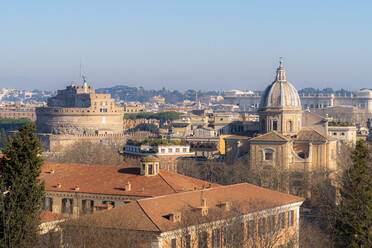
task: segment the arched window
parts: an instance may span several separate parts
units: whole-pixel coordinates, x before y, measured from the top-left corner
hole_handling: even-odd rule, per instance
[[[265,148],[263,151],[263,160],[267,161],[271,161],[274,160],[274,150],[269,148]]]
[[[288,131],[291,132],[293,131],[293,123],[290,119],[287,123],[287,133]]]
[[[275,120],[273,122],[273,130],[278,130],[278,122],[279,121]]]
[[[305,159],[306,158],[306,154],[303,152],[299,152],[298,155],[300,158]]]

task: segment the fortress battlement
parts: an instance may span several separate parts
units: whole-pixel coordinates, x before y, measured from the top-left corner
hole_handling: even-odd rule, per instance
[[[108,109],[104,112],[99,109],[100,110],[95,109],[91,107],[82,108],[74,107],[69,108],[65,107],[39,107],[35,109],[37,110],[36,111],[40,113],[58,114],[62,113],[65,114],[69,113],[70,114],[85,114],[83,115],[90,114],[98,114],[102,115],[114,113],[124,113],[124,109],[123,108],[119,108],[117,107],[113,109]]]

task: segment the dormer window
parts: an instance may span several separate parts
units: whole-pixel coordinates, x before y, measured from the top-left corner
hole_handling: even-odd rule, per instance
[[[142,159],[141,158],[141,163],[140,170],[141,168],[140,174],[146,176],[154,176],[158,174],[159,172],[159,160],[157,157],[151,156],[147,156]]]

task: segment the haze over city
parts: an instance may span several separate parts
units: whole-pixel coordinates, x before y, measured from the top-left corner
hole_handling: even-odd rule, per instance
[[[97,88],[121,84],[133,86],[158,89],[163,87],[182,90],[191,88],[220,90],[229,89],[251,89],[263,90],[264,86],[273,81],[274,73],[281,55],[284,59],[284,65],[287,70],[288,78],[299,89],[309,86],[317,88],[331,87],[351,89],[370,88],[372,77],[370,72],[372,49],[370,45],[372,41],[370,16],[371,2],[366,1],[355,3],[348,1],[312,1],[308,3],[288,1],[126,1],[8,1],[0,3],[1,14],[0,19],[0,87],[11,87],[29,89],[37,88],[51,90],[61,88],[73,81],[79,81],[80,60],[89,82]]]

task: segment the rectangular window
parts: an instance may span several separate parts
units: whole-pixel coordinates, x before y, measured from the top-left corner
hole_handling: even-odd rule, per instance
[[[248,233],[247,237],[249,238],[253,238],[254,237],[255,229],[255,222],[254,220],[250,220],[248,223]]]
[[[73,199],[69,198],[63,198],[62,201],[62,213],[66,213],[71,214],[73,213]]]
[[[148,174],[150,175],[154,174],[153,171],[153,167],[150,163],[150,165],[148,165]]]
[[[183,152],[187,152],[187,148],[183,148]]]
[[[186,239],[185,242],[185,248],[191,248],[191,235],[186,235],[185,238]]]
[[[292,227],[294,224],[294,210],[292,210],[288,212],[288,227]]]
[[[273,130],[278,130],[278,122],[277,121],[273,121]]]
[[[177,153],[180,152],[180,148],[176,148],[176,151]]]
[[[82,200],[82,209],[84,214],[88,214],[93,212],[94,206],[94,201],[92,200]]]
[[[280,213],[279,216],[279,221],[278,219],[279,223],[279,229],[284,229],[285,227],[285,213]]]
[[[220,248],[221,246],[221,239],[220,235],[221,233],[220,229],[214,229],[212,232],[212,248]]]
[[[272,233],[273,232],[275,231],[275,217],[276,216],[272,215],[268,217],[268,231]]]
[[[233,232],[234,237],[233,238],[234,245],[239,247],[243,247],[244,242],[244,238],[245,228],[244,222],[240,222],[242,223],[237,223],[236,227],[237,229],[237,230]]]
[[[175,238],[171,240],[171,248],[177,248],[177,239]]]
[[[224,247],[232,247],[233,243],[233,231],[231,226],[227,226],[229,227],[225,227],[223,232],[223,241]]]
[[[166,149],[161,149],[161,153],[166,153]]]
[[[208,246],[208,233],[206,231],[202,231],[204,232],[199,233],[198,240],[198,248],[207,248]]]
[[[43,204],[42,208],[43,210],[52,212],[53,210],[53,198],[49,197],[44,197],[43,200]]]
[[[266,232],[266,218],[260,218],[259,221],[259,233],[260,235],[264,235]]]
[[[263,160],[267,160],[272,161],[273,159],[273,152],[269,151],[270,152],[266,151],[265,154],[265,159]]]

